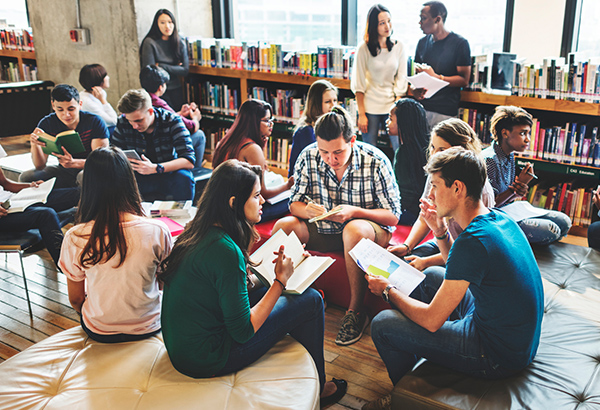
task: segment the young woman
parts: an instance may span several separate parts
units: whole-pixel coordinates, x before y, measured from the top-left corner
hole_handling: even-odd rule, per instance
[[[143,217],[140,195],[130,162],[117,147],[95,149],[88,157],[85,166],[80,204],[76,218],[77,225],[68,231],[64,238],[59,265],[67,277],[69,298],[73,307],[82,317],[81,324],[86,333],[94,340],[109,343],[137,340],[149,337],[160,331],[160,293],[156,276],[157,268],[170,252],[172,245],[171,233],[162,222]]]
[[[259,165],[264,172],[268,169],[263,150],[273,130],[272,109],[271,105],[261,100],[250,99],[243,103],[234,122],[222,140],[218,143],[213,156],[213,168],[229,159],[237,159],[253,165]],[[272,205],[266,203],[263,209],[262,220],[270,220],[281,216],[289,212],[288,202],[284,200]],[[261,178],[261,194],[266,199],[271,198],[292,187],[294,179],[292,175],[287,182],[275,187],[266,188],[264,178]]]
[[[105,68],[99,64],[87,64],[80,70],[79,81],[84,89],[80,94],[80,98],[82,103],[81,110],[90,112],[101,117],[105,123],[111,135],[117,123],[117,114],[113,107],[107,101],[107,95],[106,91],[110,86],[109,77]]]
[[[299,155],[305,147],[316,141],[316,138],[313,126],[317,119],[322,115],[331,111],[338,101],[338,89],[327,80],[317,80],[309,88],[303,113],[295,127],[292,139],[292,147],[289,162],[288,177],[294,176],[294,166]]]
[[[422,270],[430,266],[444,265],[444,260],[440,253],[435,240],[429,241],[422,245],[417,246],[427,235],[431,231],[420,214],[404,243],[400,245],[387,247],[389,251],[405,258],[415,268]],[[431,132],[429,151],[430,156],[454,146],[460,146],[479,154],[481,153],[481,143],[477,135],[469,125],[463,121],[456,118],[451,118],[437,124]],[[494,191],[487,179],[482,192],[482,201],[486,207],[491,208],[495,206]],[[457,238],[463,229],[452,218],[447,222],[451,241]],[[431,182],[429,177],[426,182],[422,198],[426,198],[431,188]]]
[[[400,145],[395,154],[394,168],[397,182],[401,193],[402,215],[399,223],[403,225],[413,225],[420,212],[419,200],[424,188],[426,180],[425,173],[423,169],[427,162],[426,152],[429,141],[429,136],[425,110],[420,103],[412,99],[399,99],[390,112],[387,124],[389,134],[398,136]]]
[[[369,10],[364,41],[357,49],[355,60],[355,66],[351,81],[351,87],[356,96],[359,114],[358,127],[362,134],[362,140],[376,146],[377,136],[380,128],[384,126],[389,112],[392,106],[397,99],[406,95],[408,90],[407,73],[407,59],[403,44],[390,38],[392,31],[391,16],[389,10],[380,4],[376,4]],[[398,137],[390,135],[392,146],[395,152],[399,145]]]
[[[148,33],[142,42],[140,50],[141,68],[150,65],[157,65],[166,70],[170,76],[170,80],[167,85],[167,89],[162,98],[172,107],[178,108],[183,106],[184,102],[184,97],[181,79],[187,75],[189,70],[189,62],[187,48],[183,40],[179,35],[174,16],[168,9],[159,9],[156,13],[151,27]]]
[[[172,363],[177,370],[191,377],[204,378],[229,374],[248,366],[257,360],[288,333],[303,345],[311,355],[318,370],[321,389],[321,405],[337,402],[345,393],[348,384],[342,380],[325,381],[323,350],[324,324],[323,302],[319,293],[310,287],[301,295],[281,296],[287,282],[293,271],[293,267],[282,246],[276,256],[275,282],[269,289],[259,288],[249,293],[248,289],[253,282],[248,274],[248,251],[259,236],[253,226],[261,220],[261,211],[264,200],[261,195],[261,183],[262,169],[236,160],[227,160],[215,169],[198,203],[198,212],[180,236],[172,253],[164,263],[165,268],[160,277],[164,282],[164,293],[162,309],[164,342]]]

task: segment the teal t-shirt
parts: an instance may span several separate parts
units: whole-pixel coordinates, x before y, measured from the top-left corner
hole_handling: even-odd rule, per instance
[[[232,342],[245,343],[255,334],[250,319],[250,307],[246,283],[246,262],[240,249],[226,233],[219,228],[213,227],[195,248],[191,250],[164,287],[161,318],[163,336],[166,348],[172,363],[178,371],[192,377],[210,377],[223,368],[228,358]]]
[[[496,363],[509,369],[522,369],[532,361],[537,351],[539,343],[543,310],[543,291],[541,275],[529,243],[519,226],[502,211],[492,210],[487,214],[476,217],[458,237],[452,247],[447,260],[446,280],[464,280],[470,282],[469,288],[475,299],[473,319],[482,341],[484,351]]]

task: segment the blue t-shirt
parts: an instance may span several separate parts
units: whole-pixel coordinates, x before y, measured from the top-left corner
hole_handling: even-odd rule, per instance
[[[86,152],[76,154],[72,154],[73,158],[84,159],[92,152],[91,143],[92,139],[102,139],[109,138],[109,133],[105,123],[99,116],[85,111],[79,111],[80,120],[75,130],[79,133],[82,142]],[[54,112],[41,119],[37,127],[55,137],[58,133],[69,130],[69,129],[58,117]]]
[[[316,137],[312,126],[305,126],[300,128],[293,134],[292,141],[292,147],[289,162],[288,177],[293,176],[294,174],[294,168],[298,157],[304,148],[316,141]]]
[[[478,216],[470,223],[462,234],[458,236],[449,253],[445,279],[450,280],[464,280],[470,282],[469,288],[475,299],[473,321],[480,335],[485,353],[496,363],[509,369],[522,369],[534,359],[539,344],[543,307],[543,290],[540,272],[529,243],[519,226],[501,211],[492,209],[488,214]]]

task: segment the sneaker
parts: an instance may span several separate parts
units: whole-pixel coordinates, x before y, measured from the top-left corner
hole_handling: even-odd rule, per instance
[[[341,328],[336,338],[335,343],[339,345],[349,345],[358,341],[361,337],[365,328],[369,324],[369,319],[367,315],[363,313],[356,313],[353,311],[348,311],[343,318]]]
[[[391,395],[387,395],[378,399],[365,404],[362,408],[362,410],[391,410]]]

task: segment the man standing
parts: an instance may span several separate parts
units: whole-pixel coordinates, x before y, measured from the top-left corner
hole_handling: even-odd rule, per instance
[[[59,84],[52,89],[51,96],[51,102],[54,113],[48,115],[39,122],[37,127],[30,136],[32,159],[35,169],[23,172],[19,178],[20,182],[31,182],[41,180],[47,180],[56,176],[55,188],[76,187],[81,180],[80,172],[84,169],[85,159],[90,152],[100,147],[109,147],[109,133],[104,121],[96,115],[81,110],[81,104],[79,93],[75,87],[65,84]],[[63,147],[63,155],[52,154],[59,159],[59,165],[47,165],[48,155],[43,152],[44,142],[40,141],[38,135],[44,132],[53,136],[68,130],[74,130],[78,132],[85,150],[84,152],[71,154]]]
[[[425,280],[410,296],[403,294],[382,277],[367,277],[371,292],[384,298],[394,309],[382,311],[374,319],[372,325],[372,338],[387,369],[391,380],[394,385],[422,358],[475,377],[490,379],[508,377],[520,371],[531,363],[538,349],[543,311],[543,288],[538,266],[525,236],[517,224],[504,213],[486,208],[481,201],[481,193],[486,177],[485,165],[473,152],[454,147],[433,156],[426,168],[432,179],[432,187],[427,201],[422,201],[422,214],[435,236],[439,247],[446,260],[446,269],[439,267],[427,268]],[[451,245],[444,218],[452,218],[465,230]],[[389,409],[389,396],[367,404],[363,409]]]
[[[430,130],[436,124],[448,118],[457,116],[460,99],[460,88],[467,86],[470,78],[471,68],[471,59],[469,43],[466,39],[455,33],[447,31],[444,26],[447,15],[446,7],[440,1],[430,1],[425,3],[420,15],[420,26],[425,36],[419,41],[415,54],[415,62],[421,64],[416,67],[417,72],[425,72],[433,77],[449,82],[449,85],[443,88],[430,98],[423,99],[424,89],[413,90],[413,94],[422,104],[425,109]]]
[[[351,293],[349,309],[343,319],[335,342],[340,345],[349,345],[359,340],[368,322],[366,314],[361,311],[367,284],[360,269],[347,253],[363,238],[368,238],[386,248],[401,214],[400,195],[391,164],[382,152],[369,144],[357,142],[353,130],[353,123],[348,113],[341,108],[335,106],[333,111],[322,116],[315,124],[316,142],[306,147],[297,160],[294,172],[295,182],[290,199],[290,210],[293,216],[283,218],[274,225],[273,232],[282,229],[287,233],[294,231],[307,248],[323,252],[343,250]],[[341,210],[315,223],[307,221],[334,209]]]
[[[124,150],[135,150],[141,159],[130,159],[136,176],[140,193],[145,201],[162,200],[190,200],[194,198],[195,183],[191,171],[195,162],[195,157],[189,133],[179,115],[163,109],[152,107],[150,95],[142,89],[128,91],[123,95],[118,104],[118,109],[123,115],[119,118],[111,140],[113,145]]]

